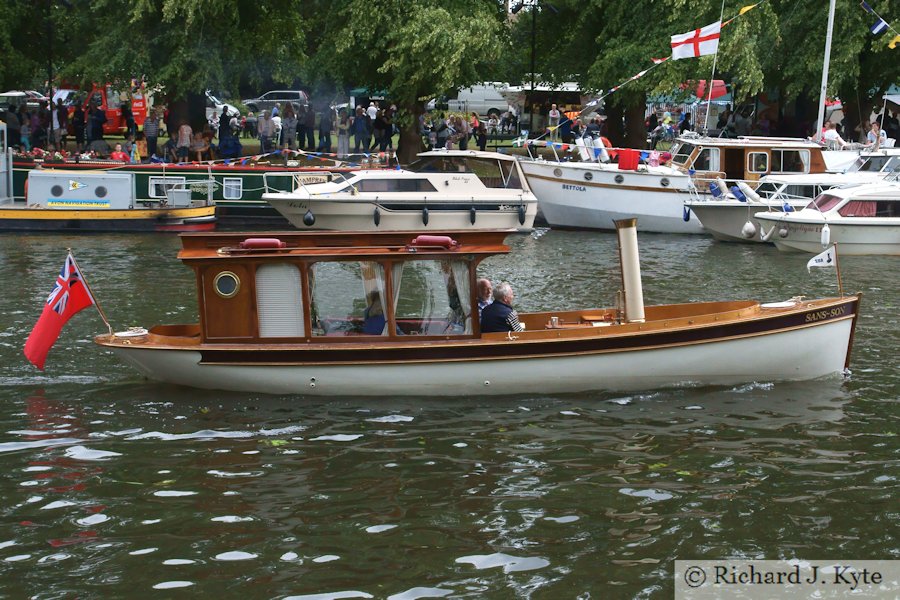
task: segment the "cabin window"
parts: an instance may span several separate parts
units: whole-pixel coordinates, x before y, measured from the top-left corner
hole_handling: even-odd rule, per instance
[[[415,161],[408,166],[408,170],[419,173],[475,173],[487,188],[514,189],[522,189],[522,185],[514,162],[483,158],[476,158],[464,156],[428,156]]]
[[[809,160],[809,152],[806,150],[782,150],[772,149],[772,172],[797,173],[803,173],[808,172]]]
[[[223,179],[223,199],[242,199],[242,190],[243,178],[234,178],[227,177]]]
[[[755,190],[758,195],[763,198],[767,198],[774,197],[778,191],[779,185],[771,182],[762,182]]]
[[[714,148],[705,148],[699,153],[692,166],[695,171],[719,171],[719,156],[718,149]]]
[[[748,158],[749,164],[748,171],[752,173],[765,173],[769,171],[769,157],[767,153],[761,152],[750,152]]]
[[[185,177],[163,176],[151,176],[148,180],[148,194],[150,198],[156,198],[163,199],[167,198],[166,192],[170,189],[183,187],[186,181]]]
[[[852,200],[838,210],[839,214],[846,217],[874,217],[877,213],[876,201],[870,201]]]
[[[696,146],[688,143],[681,143],[674,149],[672,161],[676,164],[681,165],[685,165]]]
[[[216,276],[214,280],[214,288],[217,294],[223,298],[231,298],[237,295],[241,286],[240,278],[234,273],[229,271],[223,271]]]
[[[362,178],[354,185],[359,192],[433,192],[437,191],[430,181],[426,179],[372,179]]]
[[[300,271],[296,265],[284,263],[259,265],[256,270],[256,287],[259,334],[262,338],[285,337],[304,337],[303,306],[303,296]]]
[[[396,263],[392,271],[395,304],[394,309],[398,334],[405,335],[467,335],[472,333],[472,305],[470,285],[469,262],[462,260],[423,260]]]
[[[381,264],[369,261],[329,261],[313,263],[309,269],[309,283],[311,303],[312,336],[387,335],[387,314],[383,307],[386,300],[384,270]]]

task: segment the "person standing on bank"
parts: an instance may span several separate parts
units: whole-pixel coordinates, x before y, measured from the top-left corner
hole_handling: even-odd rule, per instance
[[[503,282],[493,290],[493,302],[481,311],[481,333],[502,332],[520,332],[526,329],[519,321],[517,313],[512,307],[514,293],[509,283]]]

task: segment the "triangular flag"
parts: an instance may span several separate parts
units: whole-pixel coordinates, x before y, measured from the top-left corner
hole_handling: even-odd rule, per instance
[[[868,5],[868,3],[863,0],[863,1],[860,2],[861,7],[869,13],[871,14],[875,14],[874,10]]]
[[[810,259],[807,264],[808,272],[811,272],[811,267],[830,267],[835,266],[835,248],[833,245],[826,250]]]
[[[897,45],[900,44],[900,35],[897,35],[889,42],[888,46],[892,49],[896,48]]]
[[[739,12],[739,15],[742,15],[759,5],[759,3],[755,4],[742,7]]]
[[[879,18],[877,22],[870,27],[871,32],[875,35],[879,35],[883,33],[887,30],[888,26],[887,22],[883,19]]]
[[[74,180],[69,180],[69,191],[72,191],[80,189],[86,187],[86,184],[84,184]]]

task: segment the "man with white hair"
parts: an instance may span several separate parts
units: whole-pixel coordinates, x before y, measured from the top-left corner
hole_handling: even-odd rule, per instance
[[[526,329],[519,321],[517,313],[512,307],[514,293],[509,283],[503,282],[494,288],[493,293],[494,301],[481,311],[481,333],[502,332],[520,332]]]

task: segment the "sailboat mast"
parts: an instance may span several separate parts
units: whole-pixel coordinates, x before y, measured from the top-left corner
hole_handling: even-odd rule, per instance
[[[819,104],[819,108],[817,124],[817,128],[813,134],[814,139],[818,140],[824,124],[826,93],[828,79],[833,26],[836,0],[830,0],[830,4],[824,56],[822,81],[821,86]]]

